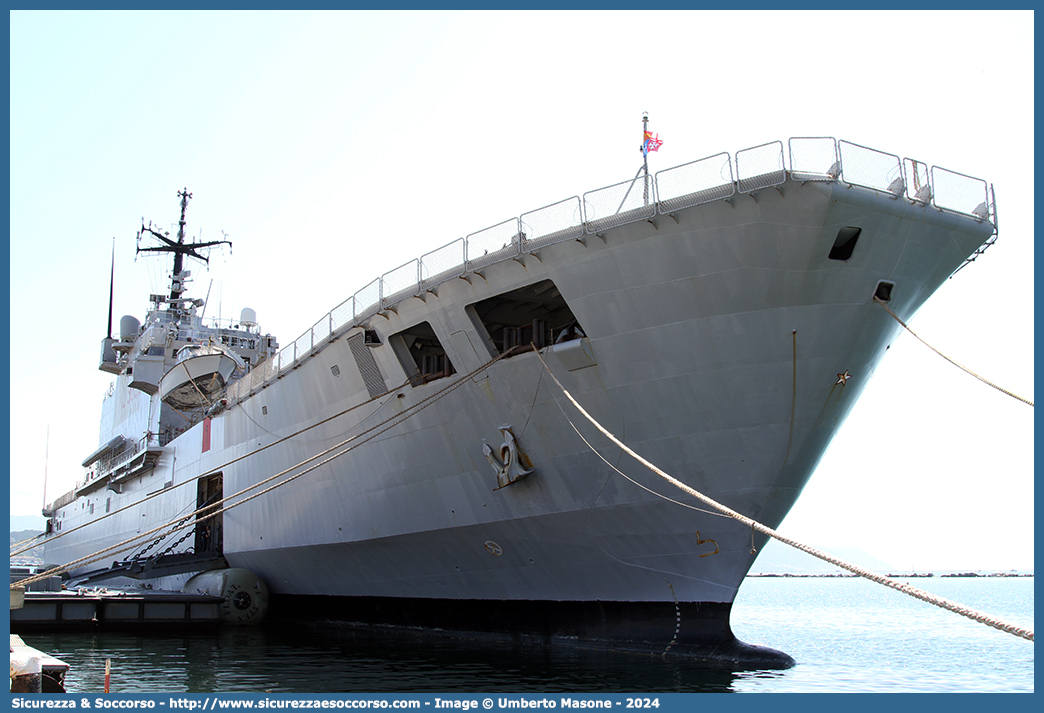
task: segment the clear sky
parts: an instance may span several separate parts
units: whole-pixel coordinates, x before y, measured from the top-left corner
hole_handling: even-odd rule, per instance
[[[11,515],[38,515],[45,497],[52,501],[83,476],[80,462],[99,445],[98,415],[111,376],[97,370],[101,340],[106,334],[110,260],[115,238],[115,315],[144,316],[149,293],[166,291],[167,261],[135,256],[135,235],[143,219],[176,230],[178,189],[194,192],[187,214],[192,238],[233,240],[233,250],[213,251],[210,268],[195,263],[193,296],[208,296],[206,315],[234,318],[248,305],[285,346],[372,278],[457,238],[564,198],[631,178],[638,168],[642,112],[665,143],[650,159],[652,171],[793,136],[832,136],[986,179],[995,185],[1001,237],[983,257],[948,281],[911,321],[911,328],[941,351],[1018,395],[1034,399],[1033,15],[997,12],[902,12],[13,12],[11,16]],[[856,547],[901,569],[1032,568],[1034,551],[1033,410],[947,364],[910,336],[899,337],[780,531],[819,548]]]

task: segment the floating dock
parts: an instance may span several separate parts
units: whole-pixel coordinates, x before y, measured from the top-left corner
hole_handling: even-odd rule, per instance
[[[123,590],[99,588],[51,592],[25,592],[22,607],[11,609],[10,618],[11,631],[20,633],[44,631],[147,627],[152,631],[158,626],[219,626],[222,621],[222,597],[202,594],[144,590]]]

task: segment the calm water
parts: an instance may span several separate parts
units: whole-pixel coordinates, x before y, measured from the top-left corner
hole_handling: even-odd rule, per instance
[[[734,673],[705,671],[686,663],[652,657],[514,645],[361,635],[321,628],[227,628],[215,634],[154,638],[107,633],[22,636],[28,644],[57,656],[73,666],[66,681],[70,692],[101,692],[106,658],[112,659],[111,688],[112,692],[270,692],[274,693],[543,692],[1033,692],[1033,644],[861,579],[805,578],[749,578],[733,610],[733,628],[739,639],[784,650],[799,662],[790,670]],[[915,586],[1021,626],[1033,628],[1033,578],[934,578],[909,580]]]

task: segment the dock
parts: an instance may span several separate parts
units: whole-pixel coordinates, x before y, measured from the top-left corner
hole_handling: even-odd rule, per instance
[[[157,627],[215,627],[221,625],[223,597],[200,594],[132,589],[81,588],[67,591],[26,591],[20,608],[11,608],[10,617],[11,632],[23,633],[28,632],[148,627],[152,632]]]
[[[11,664],[10,669],[11,683],[10,692],[15,693],[65,693],[64,682],[65,676],[70,667],[64,662],[27,645],[16,635],[10,635],[10,644]]]

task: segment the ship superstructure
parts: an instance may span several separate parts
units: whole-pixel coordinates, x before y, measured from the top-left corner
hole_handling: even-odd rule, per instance
[[[205,262],[209,260],[201,251],[230,241],[185,242],[186,211],[192,195],[187,190],[178,192],[181,210],[176,239],[144,224],[138,234],[138,253],[173,254],[169,294],[150,294],[150,307],[143,322],[130,314],[121,318],[118,337],[112,337],[111,298],[108,335],[102,340],[99,370],[118,377],[104,396],[102,414],[102,444],[82,462],[86,476],[77,488],[54,503],[52,509],[75,497],[102,490],[120,494],[126,482],[151,472],[168,444],[206,418],[206,414],[222,405],[221,396],[231,384],[279,352],[275,337],[260,333],[253,309],[243,308],[239,324],[222,324],[220,320],[205,320],[201,311],[205,300],[186,296],[192,273],[185,265],[186,256]],[[142,240],[155,239],[160,244],[141,246]]]

